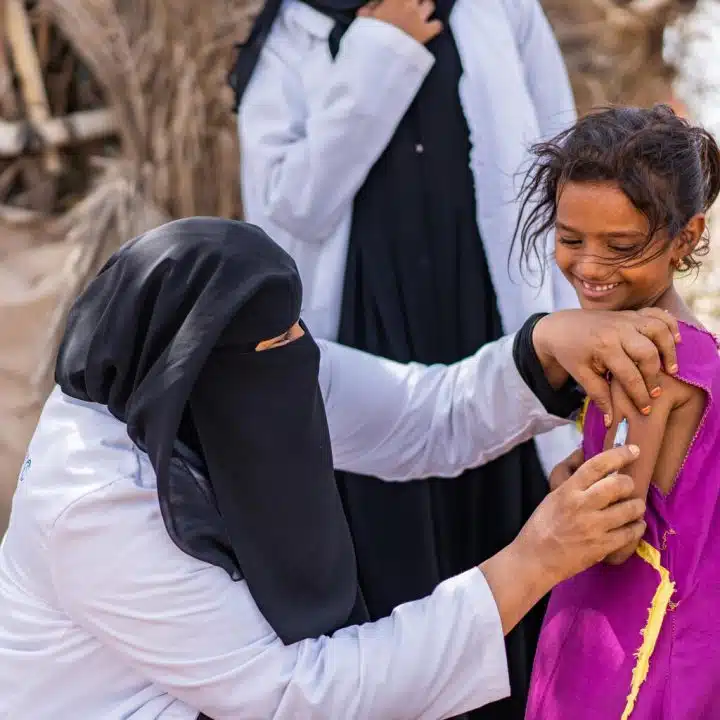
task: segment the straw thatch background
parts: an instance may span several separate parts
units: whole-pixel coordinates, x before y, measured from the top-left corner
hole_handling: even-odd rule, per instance
[[[0,163],[0,203],[48,215],[75,209],[71,225],[97,201],[103,209],[115,202],[120,224],[131,223],[136,213],[170,217],[197,214],[238,215],[237,150],[233,115],[229,112],[231,97],[225,81],[235,42],[244,38],[260,0],[162,0],[0,0],[5,7],[3,30],[10,39],[0,54],[0,117],[4,120],[34,119],[33,106],[39,103],[25,93],[23,59],[17,52],[17,23],[7,8],[24,5],[31,26],[49,114],[59,118],[78,111],[111,109],[116,132],[84,144],[75,142],[58,150],[58,167],[50,173],[47,155],[30,152]],[[663,31],[695,9],[698,0],[542,0],[564,51],[580,111],[611,102],[646,104],[671,99],[675,67],[662,58]],[[94,197],[106,183],[113,187],[126,183],[125,200]],[[130,195],[138,195],[143,201],[130,212],[127,207]],[[28,140],[33,141],[31,125],[26,126]]]
[[[8,496],[49,383],[54,351],[68,305],[109,252],[122,241],[169,218],[199,214],[237,216],[241,213],[237,181],[238,151],[226,73],[233,55],[233,44],[244,37],[259,3],[253,0],[0,0],[0,108],[0,387],[0,535]],[[663,59],[662,44],[665,27],[682,21],[698,0],[543,0],[567,59],[580,110],[612,102],[643,104],[671,100],[675,68]],[[62,119],[50,129],[51,118]],[[675,56],[682,58],[682,41]]]

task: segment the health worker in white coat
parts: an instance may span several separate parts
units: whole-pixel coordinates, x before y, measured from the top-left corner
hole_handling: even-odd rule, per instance
[[[451,367],[402,365],[328,343],[321,350],[300,321],[301,283],[293,260],[256,227],[222,219],[194,218],[168,224],[127,243],[108,262],[73,306],[57,359],[57,385],[44,407],[15,493],[9,528],[0,548],[0,718],[170,720],[336,720],[439,720],[507,696],[509,680],[503,637],[552,586],[641,535],[643,502],[628,499],[633,483],[623,474],[604,477],[634,459],[631,447],[613,451],[579,468],[579,457],[570,458],[553,477],[560,487],[546,498],[515,540],[490,559],[440,584],[432,593],[371,623],[358,581],[353,542],[333,475],[333,466],[395,480],[458,473],[564,421],[548,412],[568,413],[580,402],[566,371],[570,370],[610,413],[604,370],[612,370],[642,407],[661,367],[655,343],[663,348],[666,365],[675,362],[670,316],[575,311],[548,316]]]

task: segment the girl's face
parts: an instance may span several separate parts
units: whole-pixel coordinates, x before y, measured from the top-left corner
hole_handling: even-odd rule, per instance
[[[586,309],[625,310],[651,306],[672,284],[674,265],[684,254],[674,241],[662,254],[657,254],[667,237],[659,237],[639,256],[634,255],[647,241],[649,222],[615,183],[610,182],[594,183],[567,182],[559,195],[557,207],[555,245],[555,258],[560,269],[576,290],[581,306]]]

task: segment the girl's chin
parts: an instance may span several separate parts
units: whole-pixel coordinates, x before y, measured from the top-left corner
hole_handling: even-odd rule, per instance
[[[616,299],[606,298],[592,298],[580,297],[579,299],[581,308],[585,310],[594,310],[617,311],[632,309],[622,302]]]

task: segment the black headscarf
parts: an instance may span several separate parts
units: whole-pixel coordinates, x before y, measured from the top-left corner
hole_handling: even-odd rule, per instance
[[[327,423],[318,383],[319,351],[310,334],[281,347],[256,353],[257,342],[281,335],[299,319],[302,286],[293,260],[260,229],[244,223],[210,218],[194,218],[169,223],[128,243],[112,257],[72,308],[56,365],[56,380],[65,395],[106,406],[114,416],[126,423],[131,440],[148,455],[156,474],[160,508],[168,533],[178,547],[190,555],[225,569],[236,580],[245,579],[261,612],[286,643],[324,634],[366,617],[358,589],[354,548],[335,482]]]

